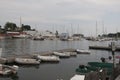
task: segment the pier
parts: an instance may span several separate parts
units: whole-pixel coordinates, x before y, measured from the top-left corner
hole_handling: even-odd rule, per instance
[[[111,47],[107,46],[89,46],[89,49],[102,50],[107,50],[111,51],[112,50]],[[120,51],[120,47],[116,47],[116,51]]]

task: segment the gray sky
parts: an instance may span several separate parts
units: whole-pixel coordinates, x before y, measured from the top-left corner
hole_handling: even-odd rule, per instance
[[[76,32],[82,33],[86,35],[96,35],[96,20],[97,22],[97,33],[99,34],[112,32],[116,32],[120,30],[120,26],[119,28],[120,22],[120,0],[0,0],[0,25],[4,26],[4,25],[7,21],[14,22],[19,26],[20,24],[20,17],[21,15],[23,25],[24,24],[28,24],[32,26],[32,28],[36,28],[39,30],[47,30],[47,29],[55,32],[56,28],[59,32],[65,32],[78,33]],[[103,26],[104,23],[104,28]]]

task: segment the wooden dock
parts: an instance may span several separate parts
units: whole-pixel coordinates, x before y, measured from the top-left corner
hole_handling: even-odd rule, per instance
[[[111,47],[105,46],[89,46],[89,49],[102,50],[107,50],[111,51],[112,50]],[[120,47],[116,47],[116,51],[120,51]]]

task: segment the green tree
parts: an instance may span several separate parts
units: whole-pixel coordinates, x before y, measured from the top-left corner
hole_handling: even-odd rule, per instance
[[[7,22],[4,27],[5,30],[8,31],[16,31],[17,27],[16,24],[11,22]]]
[[[21,26],[22,31],[25,30],[31,30],[31,26],[30,25],[26,25],[22,24],[22,28]]]
[[[57,29],[55,34],[58,39],[58,37],[59,33],[58,33]]]

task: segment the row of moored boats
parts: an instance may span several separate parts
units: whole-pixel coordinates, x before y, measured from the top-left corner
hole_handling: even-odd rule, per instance
[[[69,58],[71,56],[75,56],[78,54],[76,53],[85,53],[89,54],[91,52],[86,50],[84,51],[85,50],[81,50],[82,51],[80,52],[80,50],[75,50],[77,51],[75,52],[53,52],[53,55],[49,56],[44,56],[37,54],[35,54],[33,55],[33,59],[29,58],[31,59],[27,58],[15,58],[15,63],[22,64],[40,64],[40,62],[59,62],[60,60],[60,58]]]
[[[71,56],[76,56],[78,52],[79,53],[87,53],[89,52],[82,50],[78,50],[77,48],[76,52],[53,52],[53,54],[48,56],[43,56],[38,54],[34,54],[33,57],[34,58],[25,58],[17,57],[14,59],[14,63],[16,64],[25,65],[39,65],[41,61],[42,62],[59,62],[60,60],[60,58],[69,58]],[[3,75],[16,74],[19,67],[15,65],[11,66],[0,64],[0,75]],[[8,60],[4,58],[0,58],[7,62],[6,60]]]

